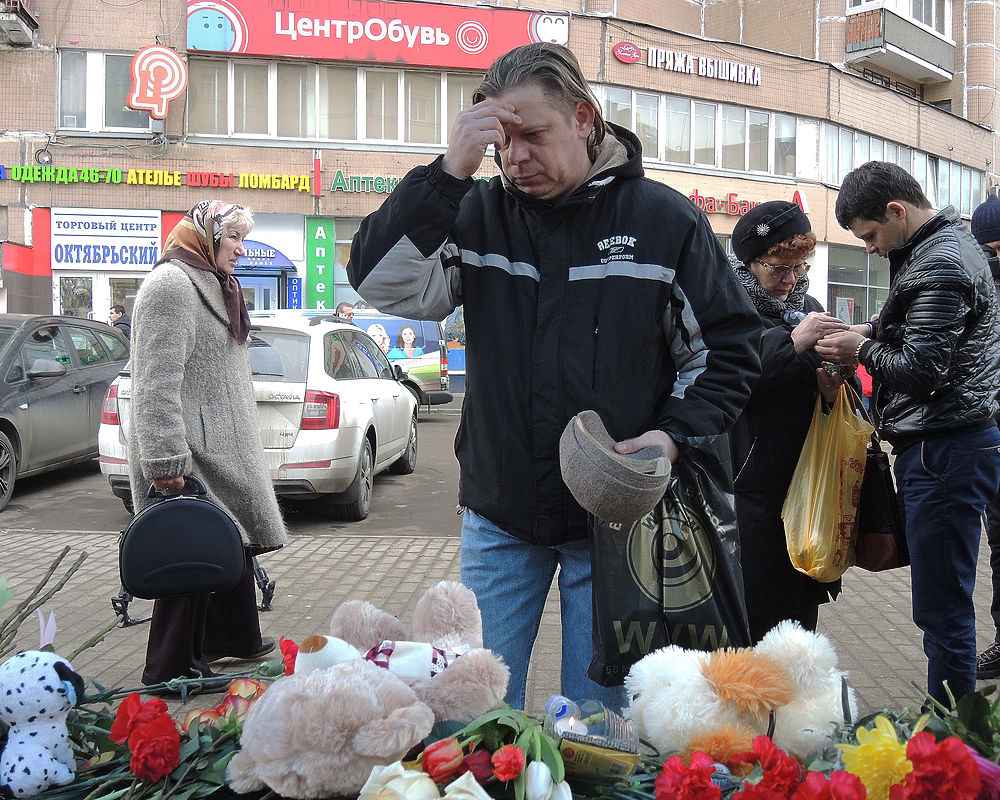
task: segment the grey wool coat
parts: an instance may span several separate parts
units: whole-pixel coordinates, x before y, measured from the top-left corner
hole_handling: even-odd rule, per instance
[[[228,332],[228,317],[220,284],[214,275],[174,260],[158,266],[144,281],[137,296],[133,315],[131,361],[132,389],[129,452],[131,490],[136,511],[148,505],[146,495],[151,479],[193,474],[204,483],[212,499],[222,504],[238,522],[247,543],[256,551],[275,549],[285,544],[288,535],[275,496],[258,431],[256,408],[246,344],[238,344]]]

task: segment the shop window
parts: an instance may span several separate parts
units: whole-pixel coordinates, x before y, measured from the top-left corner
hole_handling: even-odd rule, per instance
[[[188,120],[189,130],[193,133],[224,135],[228,133],[228,80],[229,64],[225,61],[189,60],[189,78],[187,91],[188,105]]]
[[[610,87],[606,89],[605,110],[606,121],[613,123],[625,128],[631,129],[632,124],[631,105],[631,90],[615,87]]]
[[[854,163],[859,166],[866,163],[870,160],[870,139],[868,135],[858,132],[855,133],[854,150]]]
[[[694,102],[694,164],[712,166],[716,165],[716,116],[717,106],[713,104]]]
[[[850,324],[861,324],[880,312],[888,292],[889,274],[889,262],[876,255],[868,255],[863,248],[830,245],[828,251],[829,262],[828,283],[828,312]]]
[[[323,66],[319,68],[319,108],[318,112],[319,134],[320,139],[357,140],[357,70],[353,68]]]
[[[927,159],[925,153],[913,152],[912,169],[911,174],[920,186],[925,196],[930,200],[930,196],[927,186]]]
[[[255,134],[264,135],[268,134],[269,109],[268,96],[268,66],[264,64],[251,64],[235,63],[234,68],[234,97],[235,113],[234,132],[238,134]]]
[[[654,94],[635,92],[635,132],[640,140],[644,156],[651,158],[659,158],[658,130],[659,114],[659,96]]]
[[[749,170],[757,172],[767,172],[769,167],[769,138],[770,116],[767,112],[750,111],[748,125],[749,139]]]
[[[971,197],[972,179],[972,172],[969,168],[962,166],[961,171],[961,213],[966,216],[971,215],[972,209]]]
[[[441,74],[425,74],[405,72],[405,98],[406,142],[436,144],[442,142],[441,129]]]
[[[690,164],[691,160],[691,102],[684,98],[671,96],[667,98],[667,160],[672,162]]]
[[[334,303],[347,302],[356,303],[362,299],[349,283],[346,269],[349,259],[352,240],[360,225],[361,220],[356,218],[341,218],[334,221],[336,247],[335,251],[334,288]]]
[[[149,131],[150,119],[147,113],[131,110],[127,105],[130,87],[130,71],[131,55],[106,54],[101,52],[65,50],[60,52],[59,81],[60,95],[58,124],[60,128],[85,131]]]
[[[294,138],[312,138],[316,136],[316,67],[309,65],[278,63],[277,68],[277,131],[279,136]]]
[[[775,161],[774,170],[776,175],[792,176],[796,175],[796,121],[795,117],[779,114],[775,114]]]
[[[910,148],[902,145],[898,145],[897,150],[897,158],[896,163],[902,168],[908,172],[912,172],[912,152]]]
[[[722,109],[722,167],[729,169],[740,170],[746,170],[746,113],[744,109],[725,105]]]
[[[886,141],[884,147],[884,161],[895,164],[897,156],[897,145],[892,142]]]
[[[382,71],[365,71],[366,87],[366,138],[380,140],[399,140],[399,107],[398,103],[399,93],[399,73]]]
[[[449,74],[447,78],[447,95],[448,99],[447,118],[447,128],[449,132],[458,114],[473,105],[472,99],[482,80],[480,76],[473,75]]]
[[[873,161],[884,161],[884,144],[883,140],[871,136],[870,143],[870,159]]]
[[[956,211],[960,212],[962,203],[961,186],[961,168],[959,164],[951,163],[949,186],[949,204],[954,207]]]

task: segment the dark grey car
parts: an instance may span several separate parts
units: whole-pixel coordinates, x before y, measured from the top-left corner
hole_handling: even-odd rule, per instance
[[[0,314],[0,511],[9,503],[16,478],[36,474],[96,457],[98,453],[97,437],[106,390],[128,360],[128,342],[120,332],[99,322],[72,317]]]

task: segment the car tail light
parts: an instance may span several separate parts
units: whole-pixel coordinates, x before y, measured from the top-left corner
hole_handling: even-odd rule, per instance
[[[327,430],[339,428],[340,418],[340,399],[338,394],[312,390],[306,390],[305,399],[301,424],[301,430]]]
[[[112,383],[108,389],[102,407],[101,420],[101,424],[120,426],[120,420],[118,410],[118,387],[116,383]]]

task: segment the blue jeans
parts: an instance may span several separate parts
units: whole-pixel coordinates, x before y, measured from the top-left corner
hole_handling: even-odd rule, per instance
[[[897,457],[894,468],[905,511],[906,536],[911,559],[913,621],[923,632],[923,647],[928,660],[928,693],[947,706],[948,701],[944,686],[946,680],[956,700],[975,689],[976,665],[975,613],[973,596],[983,514],[1000,487],[1000,432],[995,425],[987,429],[961,432],[932,438],[912,446]]]
[[[512,673],[506,699],[515,708],[524,708],[529,661],[551,583],[558,564],[562,627],[561,693],[572,700],[594,699],[615,711],[621,711],[625,691],[620,687],[603,687],[587,678],[587,672],[592,656],[592,608],[591,555],[588,540],[581,540],[554,547],[534,545],[510,535],[468,508],[464,513],[460,554],[460,580],[475,593],[482,614],[484,646],[502,657]]]

